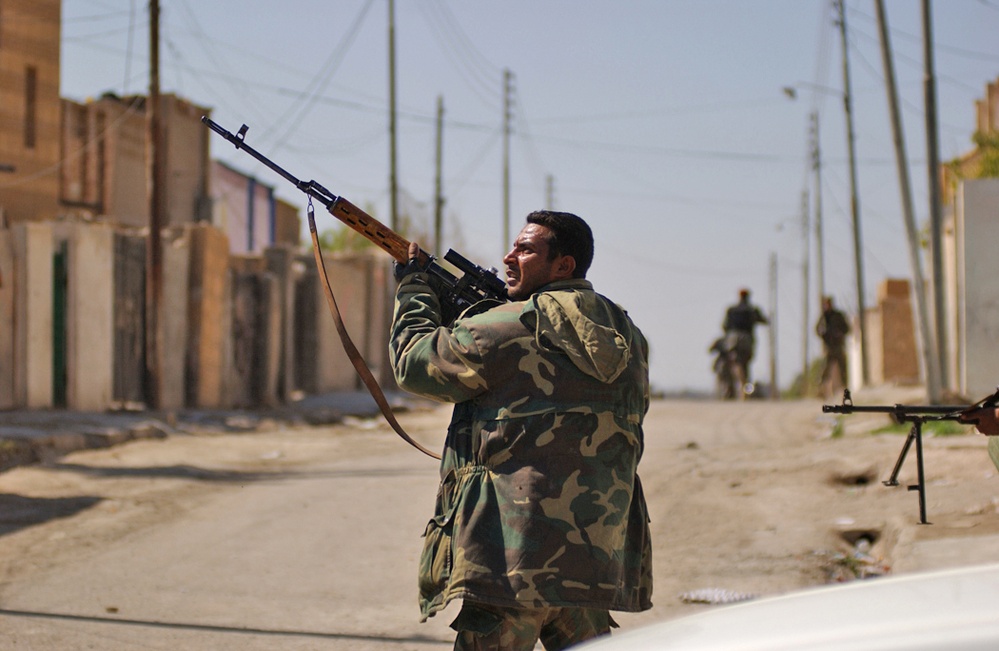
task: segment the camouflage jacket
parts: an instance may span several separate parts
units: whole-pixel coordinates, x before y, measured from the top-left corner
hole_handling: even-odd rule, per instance
[[[473,307],[450,328],[439,327],[439,303],[420,273],[404,277],[397,294],[390,349],[396,380],[403,389],[432,399],[456,403],[442,456],[441,479],[434,514],[425,531],[419,581],[421,611],[425,620],[455,598],[514,607],[573,606],[637,612],[651,607],[652,571],[647,509],[636,470],[643,448],[642,423],[649,404],[648,349],[645,338],[621,308],[595,292],[586,280],[561,281],[544,287],[526,301]]]

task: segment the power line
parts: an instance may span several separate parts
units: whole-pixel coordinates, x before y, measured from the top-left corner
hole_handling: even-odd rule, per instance
[[[319,71],[310,83],[306,91],[307,99],[305,103],[299,106],[293,105],[280,116],[273,126],[268,128],[263,135],[263,139],[267,139],[281,123],[285,122],[289,125],[276,140],[278,151],[282,148],[289,138],[301,124],[303,119],[317,103],[317,98],[327,86],[360,32],[360,27],[372,5],[374,0],[368,0],[348,28],[344,36],[331,53]]]
[[[502,75],[501,69],[488,60],[474,45],[473,41],[467,37],[457,20],[446,4],[439,2],[421,2],[416,5],[421,11],[429,28],[437,35],[436,41],[442,46],[442,52],[462,79],[466,82],[468,88],[488,106],[496,107],[501,100],[502,94],[497,91],[500,86]]]

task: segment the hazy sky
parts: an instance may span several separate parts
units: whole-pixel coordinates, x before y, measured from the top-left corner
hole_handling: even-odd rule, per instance
[[[436,105],[442,97],[445,112],[444,143],[445,245],[486,266],[498,266],[509,245],[502,232],[503,70],[512,72],[511,229],[515,235],[528,211],[547,206],[551,176],[553,206],[582,215],[595,231],[596,257],[589,277],[598,289],[627,308],[652,343],[652,383],[660,389],[712,387],[708,347],[719,332],[724,310],[744,285],[767,312],[775,303],[779,383],[785,387],[802,368],[805,328],[811,333],[818,311],[814,236],[806,255],[801,193],[810,188],[809,113],[818,113],[823,172],[821,185],[826,289],[850,313],[857,307],[847,162],[840,39],[832,0],[395,0],[400,203],[422,233],[432,233]],[[388,223],[388,0],[287,0],[283,2],[161,0],[161,87],[211,109],[213,118],[232,131],[248,123],[247,142],[301,178],[312,178]],[[880,281],[911,276],[873,0],[847,0],[848,50],[853,92],[866,305],[873,304]],[[145,93],[148,86],[148,3],[137,0],[63,0],[62,94],[80,100],[103,93]],[[932,4],[937,81],[940,155],[945,161],[971,149],[975,102],[999,76],[999,0],[938,0]],[[924,226],[928,216],[920,0],[886,1],[917,220]],[[276,187],[283,198],[304,207],[303,195],[218,137],[212,137],[212,154]],[[753,374],[767,379],[768,335],[763,329]],[[804,320],[806,260],[811,265],[808,321]],[[770,257],[777,256],[776,295],[771,295]],[[812,358],[821,352],[814,335],[808,345]],[[337,223],[321,212],[320,230]],[[797,100],[781,90],[795,85]]]

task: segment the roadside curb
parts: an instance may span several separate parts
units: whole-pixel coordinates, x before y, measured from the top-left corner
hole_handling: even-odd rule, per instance
[[[107,448],[137,440],[166,438],[173,435],[252,432],[277,423],[295,426],[320,427],[342,423],[345,417],[372,417],[380,414],[377,405],[368,394],[360,392],[342,392],[308,397],[286,406],[272,408],[228,410],[190,409],[162,412],[125,411],[115,412],[78,412],[62,410],[16,410],[0,412],[0,472],[20,466],[49,461],[79,450]],[[394,411],[404,411],[414,408],[413,399],[398,393],[388,397]]]

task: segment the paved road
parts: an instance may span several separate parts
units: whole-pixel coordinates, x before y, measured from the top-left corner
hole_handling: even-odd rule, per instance
[[[282,649],[419,650],[452,648],[449,622],[454,610],[420,625],[415,600],[415,574],[422,532],[436,489],[436,462],[403,445],[379,421],[351,421],[323,428],[272,424],[254,432],[180,435],[81,452],[0,475],[0,649]],[[883,474],[893,463],[902,439],[850,434],[835,440],[817,402],[727,404],[665,401],[655,404],[646,423],[647,449],[641,468],[652,515],[656,558],[656,607],[652,612],[618,617],[625,628],[710,607],[687,605],[677,596],[695,589],[720,588],[739,594],[774,594],[825,581],[830,552],[843,548],[843,528],[877,532],[876,549],[885,564],[915,570],[942,564],[959,548],[962,563],[999,554],[995,526],[996,481],[979,437],[967,435],[929,446],[927,458],[935,477],[959,471],[931,488],[934,531],[917,545],[913,494],[834,479]],[[430,448],[438,448],[447,409],[404,413],[402,423]],[[955,536],[976,542],[972,553],[952,542]]]

